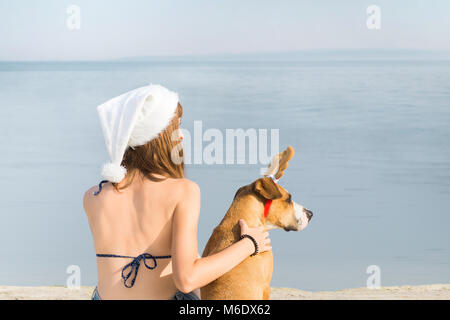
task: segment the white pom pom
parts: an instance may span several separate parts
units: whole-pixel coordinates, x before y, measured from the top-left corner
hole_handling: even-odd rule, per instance
[[[122,166],[112,163],[105,163],[102,169],[102,176],[107,180],[111,182],[115,182],[117,183],[121,181],[122,181],[126,174],[126,168]]]

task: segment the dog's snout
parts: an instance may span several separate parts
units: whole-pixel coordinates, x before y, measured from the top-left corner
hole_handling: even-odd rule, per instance
[[[313,212],[307,209],[304,209],[308,219],[309,222],[313,216]]]

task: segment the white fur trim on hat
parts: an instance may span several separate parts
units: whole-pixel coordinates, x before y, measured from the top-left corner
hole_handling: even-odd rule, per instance
[[[178,94],[167,89],[160,85],[151,85],[132,90],[108,101],[98,106],[97,109],[101,124],[106,146],[111,159],[111,163],[105,164],[102,170],[103,177],[109,181],[114,182],[120,182],[124,177],[126,173],[126,169],[121,164],[125,151],[129,146],[134,147],[142,145],[155,138],[158,134],[164,130],[173,118],[178,102]]]
[[[167,89],[159,85],[153,86],[150,94],[144,103],[130,137],[128,145],[132,147],[143,145],[155,138],[167,127],[174,116],[176,108],[178,104],[178,94],[170,91]]]

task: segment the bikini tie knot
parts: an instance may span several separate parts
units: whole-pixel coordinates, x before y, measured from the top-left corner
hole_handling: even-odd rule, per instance
[[[128,288],[132,288],[134,284],[137,276],[141,261],[143,261],[144,264],[146,268],[151,269],[152,269],[156,268],[157,264],[156,258],[152,255],[148,253],[144,253],[134,258],[129,264],[125,265],[123,269],[122,270],[122,277],[124,281],[124,285]],[[147,259],[151,259],[153,262],[153,266],[147,263]],[[131,282],[127,281],[131,278]]]
[[[103,180],[99,183],[98,188],[98,190],[93,192],[93,195],[96,196],[101,192],[104,182],[105,183],[110,182],[107,180]]]

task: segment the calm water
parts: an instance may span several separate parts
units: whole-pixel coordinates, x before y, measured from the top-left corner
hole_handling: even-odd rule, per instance
[[[381,269],[381,285],[450,283],[450,60],[360,59],[353,61],[331,59],[314,60],[297,59],[264,61],[214,60],[135,62],[16,63],[0,63],[0,108],[1,182],[0,285],[65,285],[67,276],[66,269],[69,265],[80,265],[83,285],[93,285],[96,280],[95,254],[89,229],[82,207],[83,192],[100,180],[100,168],[107,156],[95,107],[107,99],[147,83],[160,83],[178,92],[185,109],[183,126],[192,132],[194,120],[203,120],[203,130],[210,128],[280,129],[280,146],[293,145],[296,154],[281,184],[293,194],[295,200],[316,213],[309,227],[300,233],[275,230],[271,232],[275,263],[272,285],[310,290],[328,290],[365,286],[368,265],[378,265]],[[256,180],[261,165],[187,165],[187,175],[201,186],[202,208],[198,230],[199,250],[201,254],[213,229],[225,214],[237,188]]]

